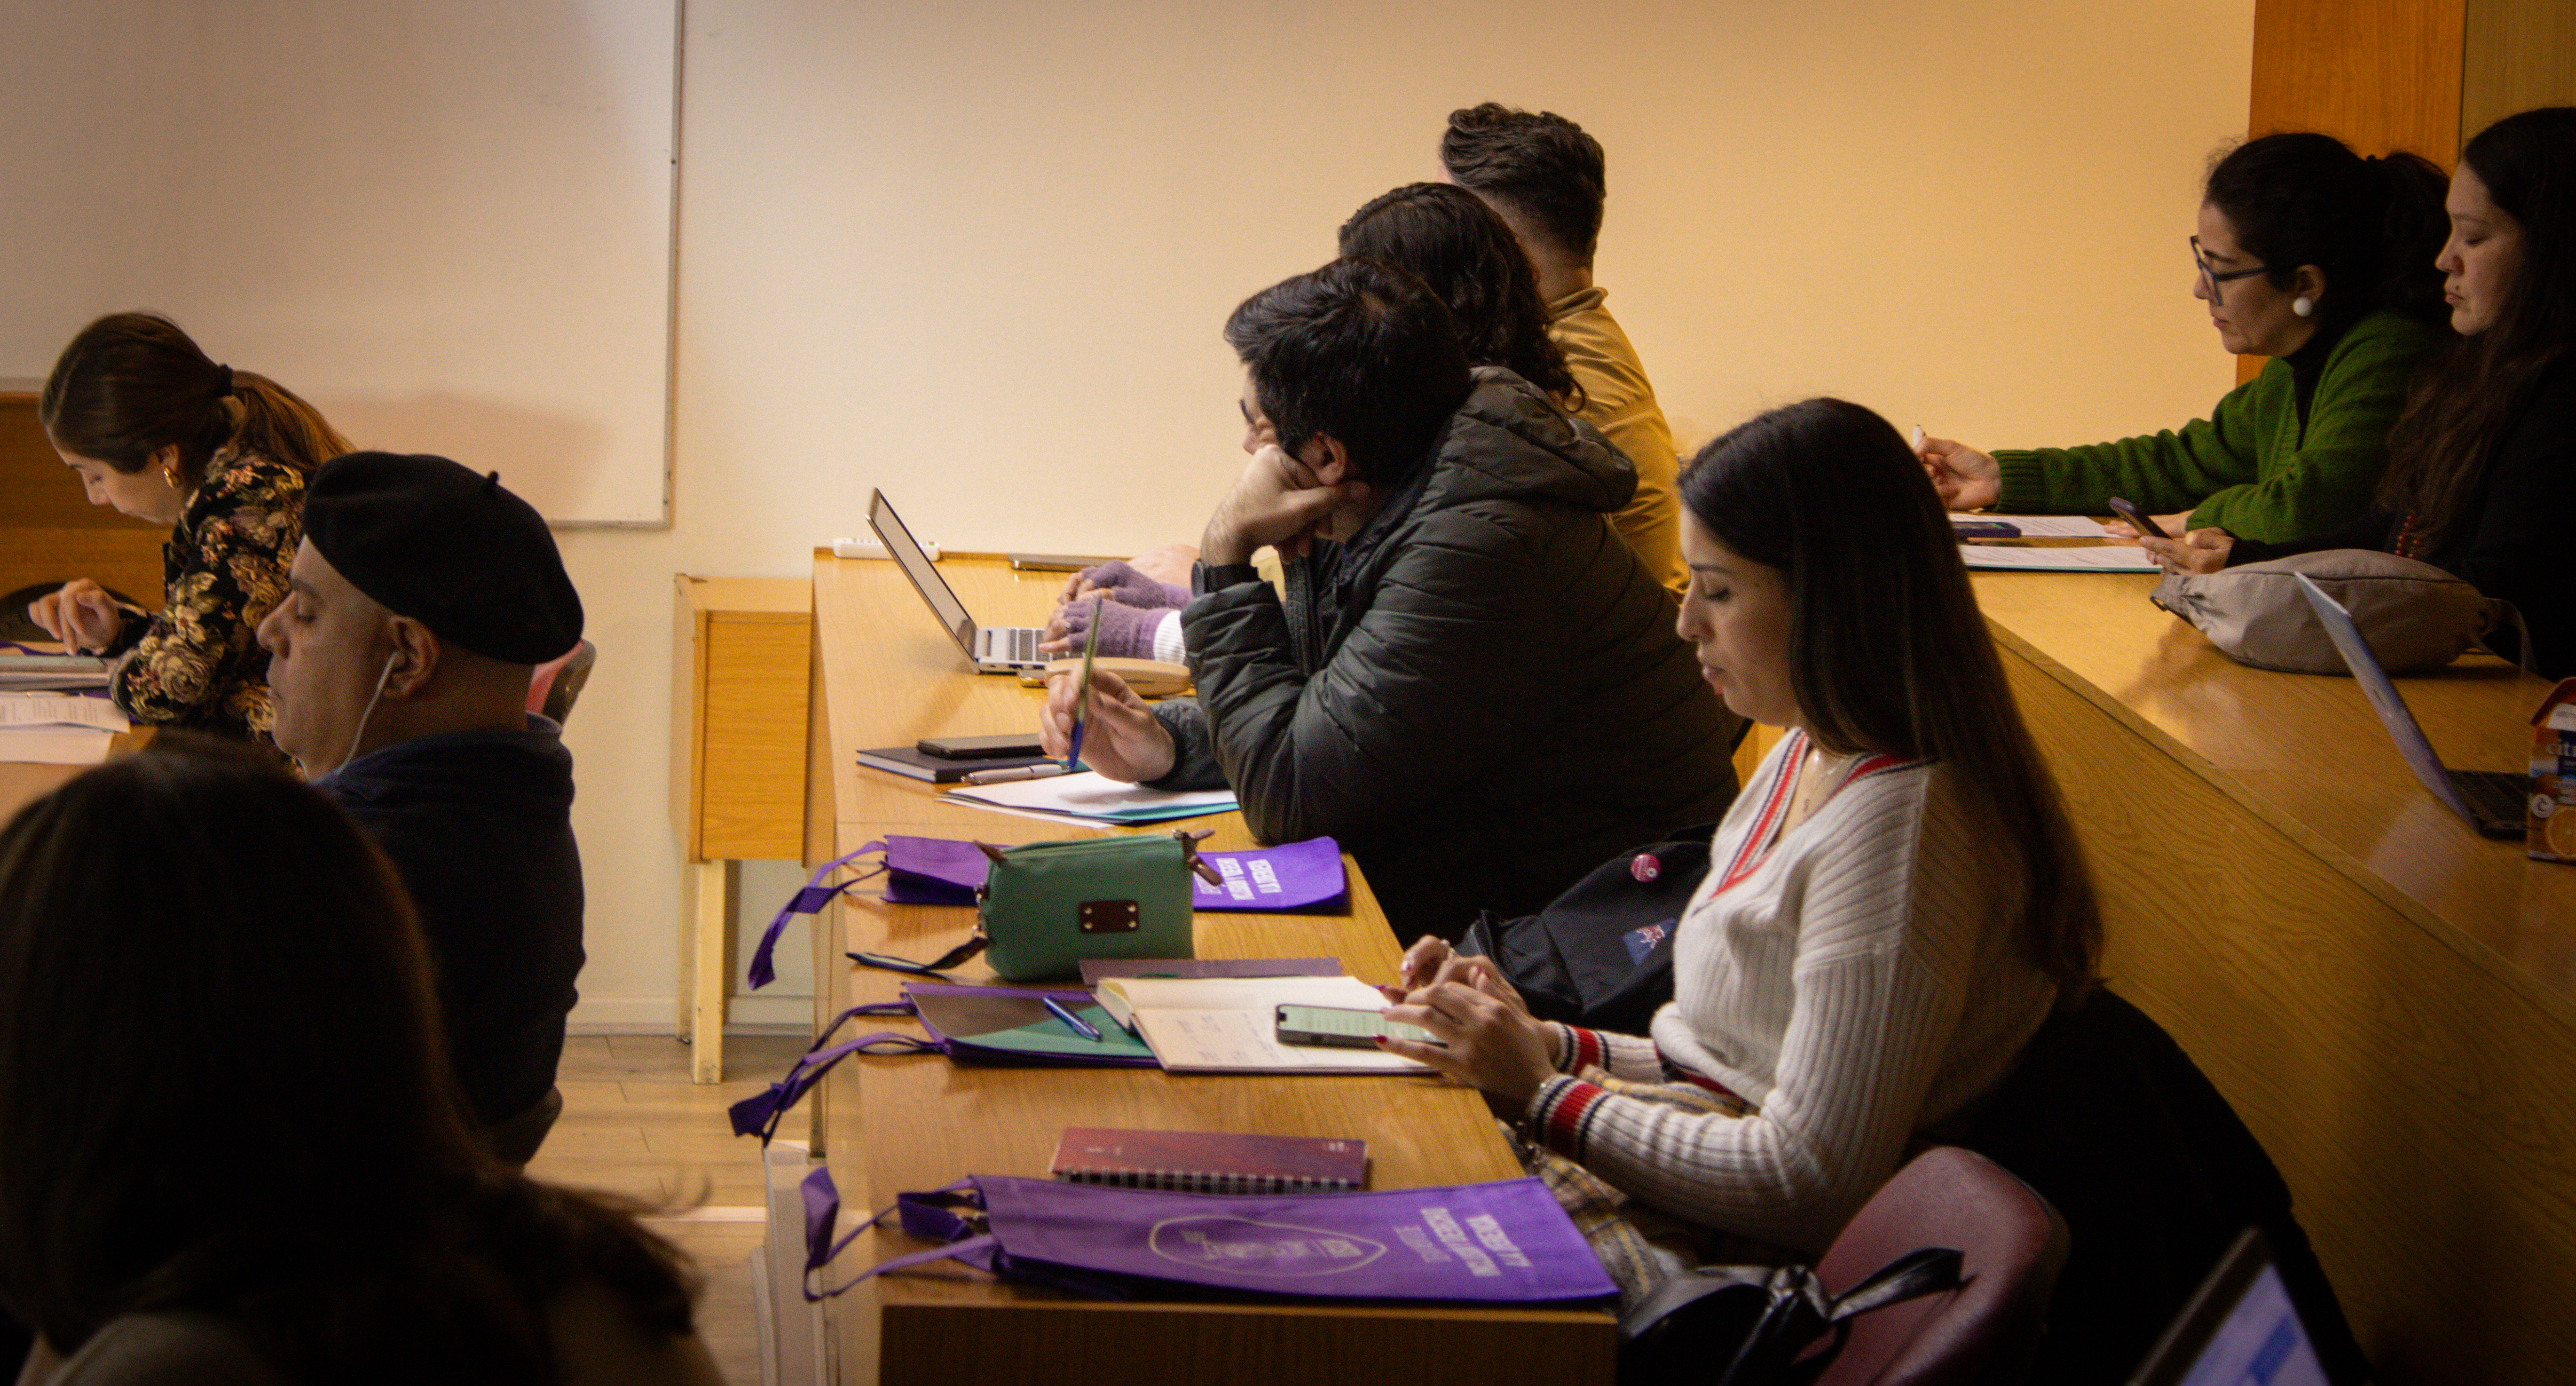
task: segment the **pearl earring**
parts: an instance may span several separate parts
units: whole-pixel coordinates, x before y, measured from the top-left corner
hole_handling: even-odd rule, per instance
[[[2295,298],[2290,306],[2293,313],[2302,318],[2312,317],[2315,307],[2315,301],[2308,296],[2302,295]]]

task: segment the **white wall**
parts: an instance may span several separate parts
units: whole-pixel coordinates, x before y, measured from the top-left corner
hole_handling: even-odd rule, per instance
[[[664,513],[671,255],[675,0],[10,0],[0,59],[0,266],[0,376],[43,376],[76,330],[102,313],[147,306],[171,314],[217,359],[274,376],[312,400],[358,444],[485,458],[549,517],[659,524]]]
[[[604,658],[572,728],[592,904],[583,1022],[667,1024],[681,878],[663,816],[671,573],[803,574],[812,544],[859,530],[868,487],[884,485],[924,534],[954,548],[1123,551],[1194,535],[1238,465],[1234,365],[1216,335],[1226,311],[1246,293],[1328,259],[1337,223],[1368,196],[1431,173],[1445,112],[1487,98],[1571,114],[1609,146],[1612,194],[1599,269],[1687,447],[1762,406],[1828,390],[1986,446],[2083,441],[2178,422],[2207,409],[2233,376],[2189,290],[2185,238],[2205,157],[2245,121],[2252,0],[2175,0],[2100,6],[2017,0],[1602,5],[1225,0],[1045,7],[995,0],[924,6],[800,0],[690,0],[684,63],[675,522],[668,532],[564,534]],[[795,884],[784,866],[748,873],[754,916]],[[793,975],[755,1018],[794,1018]]]

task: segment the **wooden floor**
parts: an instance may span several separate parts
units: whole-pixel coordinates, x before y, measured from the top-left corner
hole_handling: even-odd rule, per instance
[[[732,1135],[725,1108],[782,1075],[806,1044],[800,1037],[728,1036],[724,1058],[732,1081],[702,1088],[689,1081],[689,1049],[669,1036],[589,1036],[568,1038],[557,1078],[565,1099],[565,1111],[527,1172],[545,1181],[619,1193],[645,1201],[662,1212],[650,1224],[695,1258],[706,1287],[699,1307],[699,1329],[731,1386],[759,1386],[761,1379],[749,1260],[761,1241],[764,1186],[759,1143]],[[778,1136],[803,1141],[807,1128],[802,1109],[789,1113]]]

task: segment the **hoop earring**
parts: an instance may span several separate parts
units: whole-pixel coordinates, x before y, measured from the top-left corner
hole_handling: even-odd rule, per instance
[[[175,491],[182,489],[174,468],[171,464],[164,463],[160,470],[167,484]]]
[[[2293,313],[2302,318],[2307,318],[2313,315],[2315,307],[2315,301],[2304,294],[2295,298],[2290,306]]]

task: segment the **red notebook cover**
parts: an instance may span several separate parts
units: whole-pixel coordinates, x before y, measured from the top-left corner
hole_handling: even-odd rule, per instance
[[[1059,1181],[1185,1192],[1263,1194],[1360,1190],[1365,1185],[1367,1160],[1364,1140],[1293,1137],[1232,1133],[1086,1128],[1066,1128],[1051,1163],[1050,1174]]]

